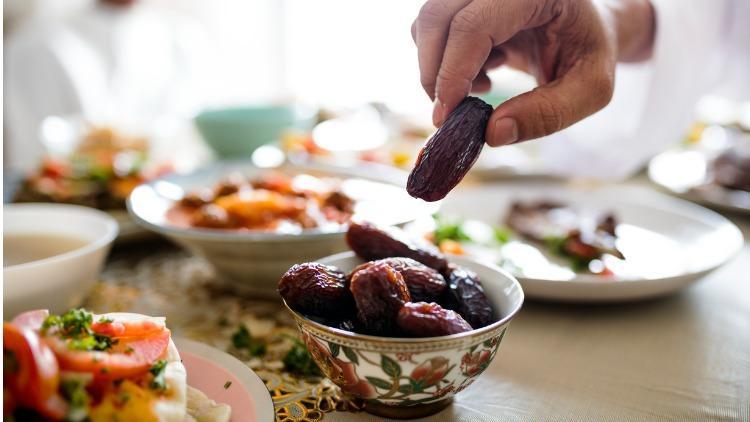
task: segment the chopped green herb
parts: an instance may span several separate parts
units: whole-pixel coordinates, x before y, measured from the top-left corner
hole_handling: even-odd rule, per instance
[[[322,376],[320,370],[302,341],[293,338],[294,344],[284,357],[283,362],[285,370],[307,376]]]
[[[69,339],[68,346],[71,350],[98,351],[109,350],[117,341],[108,336],[97,334],[91,330],[91,325],[93,321],[93,314],[83,309],[73,309],[62,315],[50,315],[43,322],[41,332],[46,335],[51,330],[57,330],[54,332],[64,339]],[[105,321],[111,322],[114,320],[103,318],[98,321],[100,322]]]
[[[106,351],[118,342],[107,336],[93,334],[93,335],[77,339],[73,339],[69,342],[68,347],[73,350],[96,351]]]
[[[459,220],[447,220],[438,213],[432,214],[436,225],[434,232],[434,244],[440,244],[443,240],[466,241],[471,240],[470,236],[467,235],[462,228],[463,221]]]
[[[576,272],[582,271],[588,269],[591,260],[577,256],[573,256],[566,252],[565,248],[568,238],[566,237],[553,237],[551,236],[544,239],[544,243],[552,253],[568,260],[572,270]]]
[[[115,321],[111,318],[107,317],[100,317],[98,321],[97,322],[101,324],[109,324]]]
[[[134,350],[131,346],[127,346],[124,352],[126,353],[124,354],[131,354],[135,351]]]
[[[226,381],[224,385],[224,389],[227,389],[232,385],[232,381]]]
[[[266,344],[262,341],[253,337],[245,325],[241,324],[232,336],[232,342],[235,348],[241,350],[247,350],[250,356],[263,356],[266,352]]]
[[[496,227],[495,226],[494,230],[494,236],[496,241],[501,244],[504,244],[510,241],[512,237],[512,232],[509,228],[504,226]]]
[[[3,372],[7,374],[10,373],[14,373],[18,372],[19,368],[19,363],[17,358],[12,350],[7,349],[3,349]]]
[[[150,367],[149,372],[152,374],[153,378],[149,384],[149,387],[154,390],[165,391],[167,388],[165,376],[165,371],[167,363],[166,360],[158,360]]]
[[[60,384],[60,390],[64,399],[68,402],[69,408],[65,420],[75,422],[80,422],[88,419],[88,395],[85,389],[85,380],[72,378],[62,380]]]

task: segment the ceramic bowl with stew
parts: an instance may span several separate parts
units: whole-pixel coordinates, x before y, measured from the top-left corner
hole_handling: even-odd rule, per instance
[[[248,161],[226,161],[186,175],[170,175],[139,186],[132,193],[127,203],[129,212],[139,224],[152,231],[162,234],[212,264],[219,279],[242,291],[258,296],[277,298],[277,281],[289,267],[298,262],[310,261],[348,249],[344,240],[347,224],[330,229],[305,229],[296,233],[227,229],[210,229],[181,225],[170,219],[170,211],[185,194],[199,188],[211,187],[231,174],[239,174],[251,179],[270,171],[291,175],[303,174],[342,179],[341,190],[355,201],[354,213],[356,217],[386,225],[401,225],[435,212],[438,205],[425,203],[408,196],[404,188],[406,173],[382,166],[364,166],[357,168],[341,168],[318,164],[285,164],[274,169],[261,168]]]
[[[117,222],[105,212],[75,205],[30,203],[5,205],[3,219],[4,264],[3,273],[3,290],[4,318],[8,319],[20,312],[30,309],[49,309],[54,313],[62,313],[72,307],[78,306],[98,277],[110,247],[118,232]]]
[[[498,267],[459,257],[451,257],[451,262],[475,272],[479,277],[496,314],[496,321],[490,325],[467,332],[442,337],[412,338],[381,337],[345,331],[318,323],[287,307],[296,322],[302,338],[322,372],[347,394],[366,401],[365,411],[390,418],[414,418],[436,413],[451,404],[453,396],[470,386],[491,363],[496,356],[511,320],[521,308],[524,298],[521,286],[513,276]],[[337,267],[347,273],[364,262],[351,251],[320,259],[320,263]]]

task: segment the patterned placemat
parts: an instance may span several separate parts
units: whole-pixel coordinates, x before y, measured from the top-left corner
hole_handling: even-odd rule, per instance
[[[230,353],[245,363],[263,379],[273,400],[278,421],[322,421],[326,414],[335,411],[360,411],[363,403],[350,400],[328,379],[288,370],[284,360],[291,354],[292,365],[315,364],[306,360],[307,351],[298,340],[298,335],[291,318],[284,310],[280,302],[256,300],[245,297],[220,285],[215,279],[210,266],[203,261],[166,243],[115,250],[103,273],[101,282],[97,283],[83,305],[96,313],[122,311],[136,312],[157,316],[165,316],[173,334],[198,340]]]

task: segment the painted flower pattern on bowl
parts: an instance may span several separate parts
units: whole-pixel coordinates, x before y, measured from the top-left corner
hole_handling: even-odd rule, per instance
[[[333,339],[323,339],[301,326],[302,338],[322,372],[346,393],[355,397],[373,401],[390,406],[411,406],[430,403],[449,398],[468,387],[489,365],[496,353],[508,326],[498,328],[499,334],[475,344],[469,344],[467,348],[438,350],[421,352],[392,352],[372,351],[365,348],[348,346],[337,342]]]

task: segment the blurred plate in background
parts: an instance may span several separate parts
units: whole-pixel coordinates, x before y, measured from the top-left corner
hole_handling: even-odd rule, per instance
[[[696,148],[677,148],[660,154],[651,160],[648,170],[649,178],[655,183],[670,192],[686,199],[729,211],[750,214],[750,192],[726,188],[710,181],[709,170],[713,154],[704,150]]]
[[[551,182],[541,183],[519,182],[498,183],[455,191],[444,200],[441,210],[443,216],[478,221],[489,227],[498,227],[502,223],[513,201],[551,201],[569,205],[583,211],[595,213],[613,212],[619,222],[617,229],[617,246],[627,259],[604,261],[613,273],[605,276],[575,271],[547,251],[545,247],[521,240],[508,242],[495,251],[465,249],[465,253],[496,263],[512,257],[515,263],[522,263],[516,268],[506,266],[520,281],[528,297],[537,299],[584,302],[636,300],[669,294],[683,288],[731,259],[742,247],[743,238],[738,228],[725,218],[714,212],[690,203],[641,188],[617,186],[608,187],[582,186]],[[412,230],[424,231],[413,223]]]

